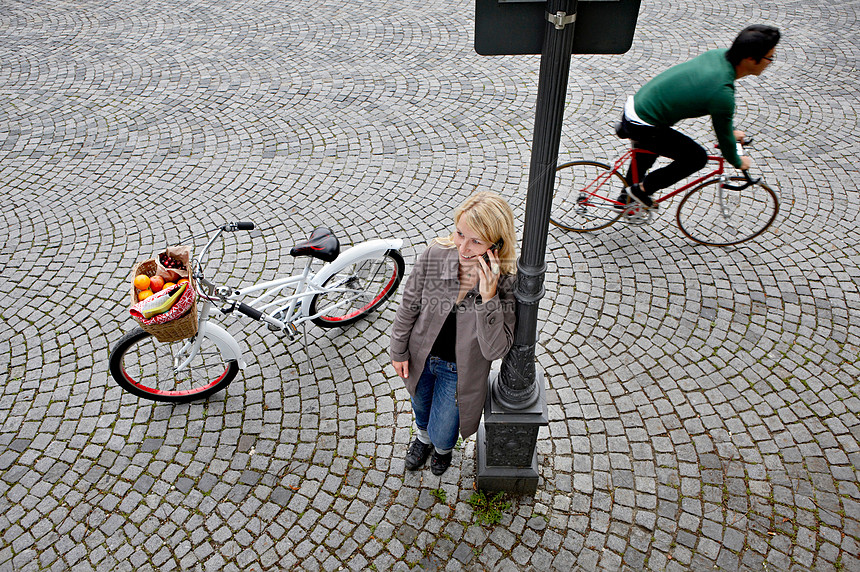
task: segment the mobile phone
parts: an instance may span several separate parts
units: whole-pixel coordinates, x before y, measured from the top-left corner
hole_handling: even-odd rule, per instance
[[[497,242],[493,243],[488,250],[495,252],[502,248],[503,243],[503,239],[500,238]],[[485,253],[482,255],[484,260],[487,264],[491,264],[488,255]]]

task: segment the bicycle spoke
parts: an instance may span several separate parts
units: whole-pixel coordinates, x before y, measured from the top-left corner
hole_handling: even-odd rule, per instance
[[[402,258],[398,252],[392,251],[375,258],[366,258],[347,267],[341,272],[329,278],[325,285],[327,291],[315,296],[311,304],[311,313],[314,323],[323,327],[330,327],[347,325],[363,317],[379,306],[393,294],[402,278],[404,268]]]
[[[727,245],[736,244],[753,238],[759,235],[771,225],[778,212],[779,204],[775,194],[765,183],[759,183],[740,190],[735,190],[724,187],[717,179],[707,182],[692,190],[679,204],[676,218],[679,227],[686,236],[699,243],[711,245]],[[745,181],[741,177],[732,178],[733,183]]]
[[[138,328],[125,335],[114,347],[109,358],[110,371],[116,382],[126,390],[136,395],[157,401],[184,402],[202,398],[227,386],[239,371],[235,360],[225,361],[219,350],[208,337],[203,337],[200,350],[186,366],[178,371],[177,366],[185,362],[191,347],[188,340],[162,343]]]
[[[616,200],[625,187],[625,180],[621,174],[611,170],[608,165],[587,161],[577,161],[558,166],[556,173],[556,179],[550,220],[554,225],[569,231],[583,232],[605,228],[620,218],[623,212],[623,206]]]

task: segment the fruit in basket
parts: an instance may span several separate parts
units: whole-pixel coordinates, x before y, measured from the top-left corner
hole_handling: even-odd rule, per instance
[[[184,268],[184,264],[180,261],[170,256],[165,252],[164,252],[159,255],[159,260],[164,267],[169,269],[180,270]]]
[[[180,278],[177,282],[177,284],[181,284],[184,283],[189,282],[189,279],[187,278]]]
[[[143,289],[145,290],[141,290],[138,294],[138,301],[142,301],[149,297],[153,295],[153,291],[149,289]]]
[[[169,282],[165,282],[162,288],[164,290],[168,290],[172,287],[176,285],[174,282],[167,281]]]
[[[152,292],[158,292],[162,290],[165,284],[165,280],[160,276],[156,275],[150,279],[150,288]]]
[[[134,282],[134,286],[139,290],[147,290],[150,285],[150,277],[144,274],[140,274],[135,277]]]

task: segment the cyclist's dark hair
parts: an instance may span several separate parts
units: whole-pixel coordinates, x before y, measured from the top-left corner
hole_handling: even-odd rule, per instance
[[[778,29],[774,27],[765,25],[751,25],[740,32],[734,41],[726,54],[726,59],[734,66],[738,66],[742,60],[748,57],[754,58],[757,63],[779,42],[780,37],[780,33]]]

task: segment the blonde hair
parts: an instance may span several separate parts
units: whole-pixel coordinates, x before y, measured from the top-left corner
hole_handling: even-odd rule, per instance
[[[499,194],[489,191],[482,191],[475,194],[465,200],[454,212],[454,221],[456,226],[462,218],[466,224],[480,236],[481,240],[492,244],[502,240],[502,245],[497,251],[501,272],[505,274],[516,274],[516,238],[513,213],[509,205]],[[434,239],[437,243],[445,247],[454,248],[454,232],[447,236]]]

